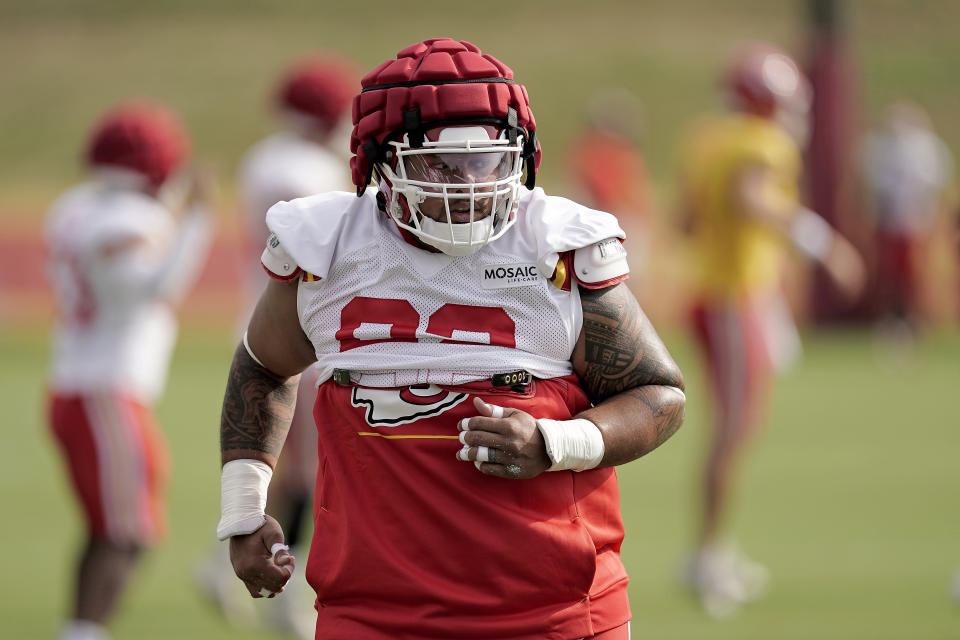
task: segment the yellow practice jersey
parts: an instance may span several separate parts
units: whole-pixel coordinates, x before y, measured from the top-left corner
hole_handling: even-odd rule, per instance
[[[798,183],[802,165],[799,151],[792,138],[773,121],[739,114],[729,114],[706,121],[696,128],[681,151],[681,180],[694,243],[694,285],[704,294],[712,296],[732,296],[757,293],[777,285],[788,248],[774,231],[748,218],[737,207],[734,187],[737,174],[749,166],[763,166],[772,170],[775,197],[797,201]]]

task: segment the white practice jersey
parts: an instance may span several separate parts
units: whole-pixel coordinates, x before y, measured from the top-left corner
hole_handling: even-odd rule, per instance
[[[930,229],[940,206],[942,197],[953,177],[953,160],[945,144],[931,131],[920,128],[911,128],[894,135],[888,132],[874,132],[867,137],[864,149],[864,169],[867,185],[875,202],[876,223],[879,228],[893,232],[909,234],[925,233]]]
[[[208,216],[198,213],[187,214],[179,227],[170,212],[151,196],[91,182],[71,189],[54,204],[49,214],[47,231],[48,273],[59,308],[52,345],[51,388],[57,392],[80,393],[113,390],[130,393],[149,404],[162,392],[176,335],[176,320],[170,305],[185,293],[204,259],[209,235]]]
[[[582,311],[578,287],[572,283],[560,255],[611,238],[624,238],[614,216],[585,208],[566,199],[546,196],[541,189],[522,192],[517,223],[505,235],[470,256],[455,257],[429,252],[405,242],[395,224],[378,209],[372,187],[361,199],[350,193],[327,193],[273,206],[266,221],[282,247],[302,270],[297,300],[301,326],[315,347],[320,383],[331,377],[335,369],[349,370],[354,382],[363,386],[390,387],[423,384],[460,384],[523,369],[542,379],[571,374],[571,355],[582,326]],[[621,273],[611,281],[626,279],[626,260]]]
[[[268,234],[265,219],[266,211],[276,203],[324,192],[348,188],[351,183],[348,162],[322,146],[289,132],[281,132],[268,137],[254,145],[244,156],[238,175],[238,180],[242,204],[252,237],[265,240]]]

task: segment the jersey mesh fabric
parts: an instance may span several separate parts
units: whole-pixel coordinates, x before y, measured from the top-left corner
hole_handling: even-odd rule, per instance
[[[543,379],[571,373],[570,357],[583,320],[578,291],[560,291],[536,271],[536,257],[524,251],[524,239],[518,229],[471,256],[455,258],[429,254],[404,242],[390,222],[376,216],[376,226],[370,230],[369,243],[337,259],[327,278],[314,283],[301,282],[299,298],[301,322],[316,349],[321,383],[338,367],[361,373],[353,381],[368,386],[394,386],[425,383],[454,384],[483,379],[497,373],[525,369]],[[344,351],[335,336],[345,323],[344,307],[359,296],[370,300],[363,321],[373,326],[358,328],[355,337],[386,337],[391,318],[383,300],[404,300],[413,308],[402,312],[417,323],[414,341],[370,342]],[[487,290],[482,283],[487,274],[508,273],[507,269],[524,270],[523,283]],[[510,346],[508,337],[490,326],[501,318],[501,308],[515,325]],[[439,329],[453,332],[463,344],[453,351],[436,333]],[[429,331],[431,320],[439,324]],[[497,283],[508,284],[506,276]]]

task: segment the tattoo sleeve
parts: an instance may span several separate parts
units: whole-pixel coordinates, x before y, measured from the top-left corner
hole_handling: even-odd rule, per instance
[[[254,361],[241,343],[237,348],[230,370],[222,408],[220,436],[222,462],[243,458],[256,458],[274,466],[286,437],[295,407],[299,375],[288,378],[277,377]]]
[[[579,415],[596,423],[604,435],[605,447],[604,466],[621,464],[641,456],[665,442],[682,424],[685,404],[683,376],[651,324],[626,286],[622,284],[602,290],[582,290],[583,330],[572,362],[588,395],[595,406]]]
[[[596,403],[611,396],[642,385],[659,384],[683,388],[683,379],[678,368],[651,324],[628,289],[622,284],[607,289],[595,291],[584,290],[581,294],[583,313],[583,354],[579,374],[592,401]]]

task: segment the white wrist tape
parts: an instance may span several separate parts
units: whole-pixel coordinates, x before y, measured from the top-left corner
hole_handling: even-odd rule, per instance
[[[834,233],[832,227],[820,216],[807,208],[800,208],[794,216],[790,224],[790,237],[795,247],[802,253],[808,257],[817,260],[823,260],[830,252],[834,239]]]
[[[601,432],[595,424],[585,419],[576,419],[560,421],[548,419],[540,419],[536,421],[545,441],[547,454],[553,464],[547,471],[571,470],[580,471],[591,469],[599,465],[604,455],[604,445]]]
[[[268,486],[273,472],[269,465],[259,460],[241,459],[228,462],[222,467],[221,484],[221,518],[217,528],[217,536],[220,541],[236,535],[246,535],[259,529],[265,522],[265,510]]]

